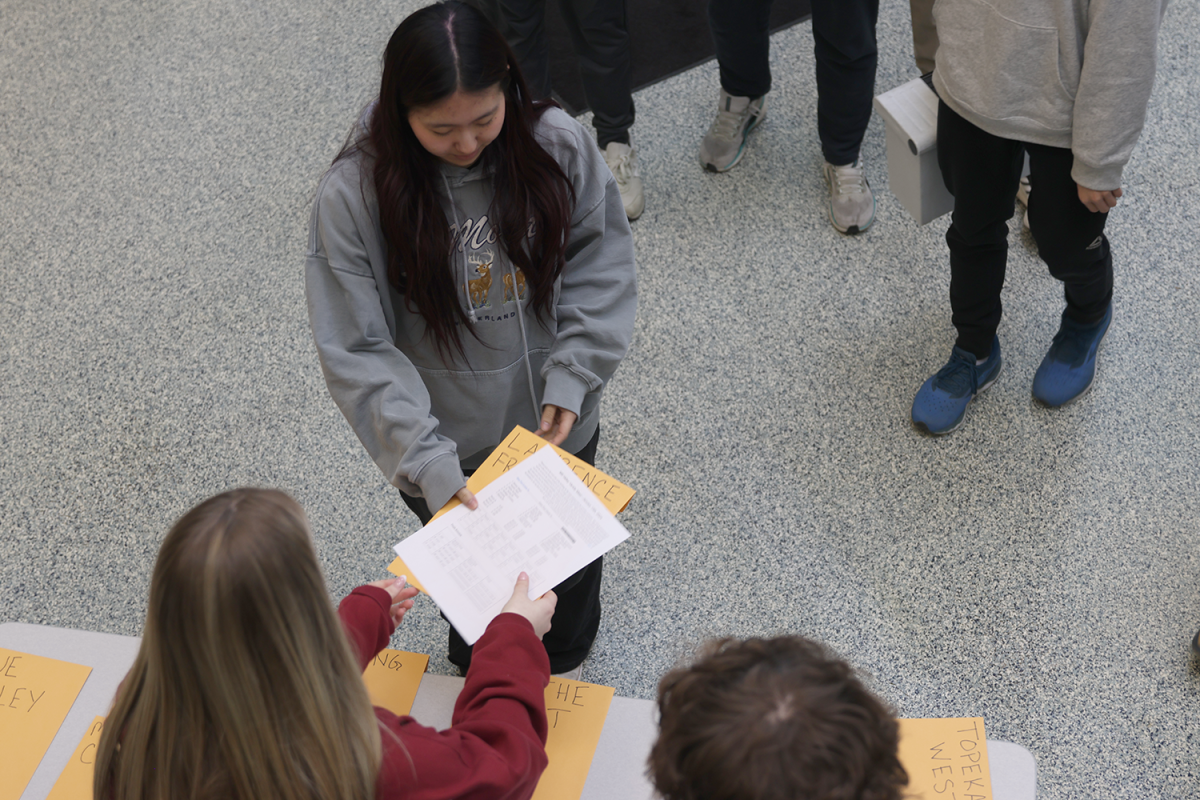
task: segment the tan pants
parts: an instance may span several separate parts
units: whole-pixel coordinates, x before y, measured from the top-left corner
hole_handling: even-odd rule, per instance
[[[922,75],[933,71],[935,63],[935,56],[939,43],[937,32],[933,17],[932,10],[935,0],[910,0],[910,5],[915,58],[917,66]]]

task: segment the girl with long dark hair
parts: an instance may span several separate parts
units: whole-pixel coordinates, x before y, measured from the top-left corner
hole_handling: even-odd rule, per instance
[[[311,325],[329,391],[373,459],[424,523],[453,496],[475,508],[466,478],[517,423],[591,463],[599,436],[599,397],[630,344],[636,304],[635,268],[631,233],[616,184],[588,131],[550,102],[532,102],[512,53],[499,32],[472,6],[451,0],[421,9],[399,24],[385,51],[380,93],[321,182],[312,216],[305,280]],[[601,564],[598,560],[554,589],[560,598],[554,629],[543,639],[555,674],[578,669],[599,630]],[[472,650],[451,627],[449,659],[465,669]]]

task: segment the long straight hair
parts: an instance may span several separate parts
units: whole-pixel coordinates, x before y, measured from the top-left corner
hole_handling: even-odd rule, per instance
[[[452,0],[421,8],[402,21],[386,46],[379,97],[364,135],[341,152],[335,162],[358,149],[373,157],[370,177],[376,193],[382,232],[387,248],[389,282],[420,315],[446,361],[456,351],[463,356],[462,328],[478,338],[460,301],[458,285],[450,266],[455,241],[439,198],[443,191],[437,158],[422,147],[408,120],[410,111],[435,104],[459,91],[475,93],[499,86],[505,96],[505,120],[499,136],[482,152],[482,168],[489,174],[494,192],[488,213],[498,241],[515,267],[523,272],[531,288],[531,306],[540,321],[551,315],[554,284],[564,268],[575,192],[562,168],[534,137],[533,127],[553,101],[533,101],[506,40],[480,11],[465,3]],[[466,231],[459,231],[460,243],[464,243]]]
[[[330,602],[302,510],[290,496],[274,490],[239,489],[210,498],[184,515],[172,528],[161,547],[152,576],[146,622],[139,653],[116,698],[99,743],[92,796],[106,800],[256,800],[371,800],[381,765],[381,734],[355,659]]]

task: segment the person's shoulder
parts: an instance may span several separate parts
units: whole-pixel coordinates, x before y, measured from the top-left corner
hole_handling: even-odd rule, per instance
[[[341,157],[330,166],[323,175],[319,183],[316,194],[316,207],[327,213],[334,208],[360,210],[367,207],[369,200],[373,198],[373,187],[370,180],[364,180],[368,173],[364,170],[363,157],[360,153],[352,152]]]
[[[340,157],[326,170],[321,179],[317,194],[322,194],[328,191],[340,192],[348,189],[359,190],[361,186],[363,173],[363,158],[361,154],[356,152],[351,152]]]
[[[594,146],[589,133],[583,125],[556,105],[545,110],[534,125],[534,134],[540,144],[560,160],[560,152],[577,151],[586,143]]]

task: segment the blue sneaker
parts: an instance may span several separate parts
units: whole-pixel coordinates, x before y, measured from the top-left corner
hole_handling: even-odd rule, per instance
[[[1095,378],[1099,346],[1111,322],[1112,316],[1111,302],[1103,317],[1099,322],[1084,326],[1074,321],[1064,311],[1059,330],[1035,375],[1032,386],[1033,397],[1049,407],[1060,407],[1076,399],[1090,388]]]
[[[995,336],[989,358],[982,364],[977,365],[975,354],[955,346],[947,364],[933,376],[925,381],[914,398],[911,415],[913,423],[919,428],[936,435],[947,434],[955,430],[962,424],[967,406],[974,397],[994,383],[1001,370],[1002,362],[999,340]]]

